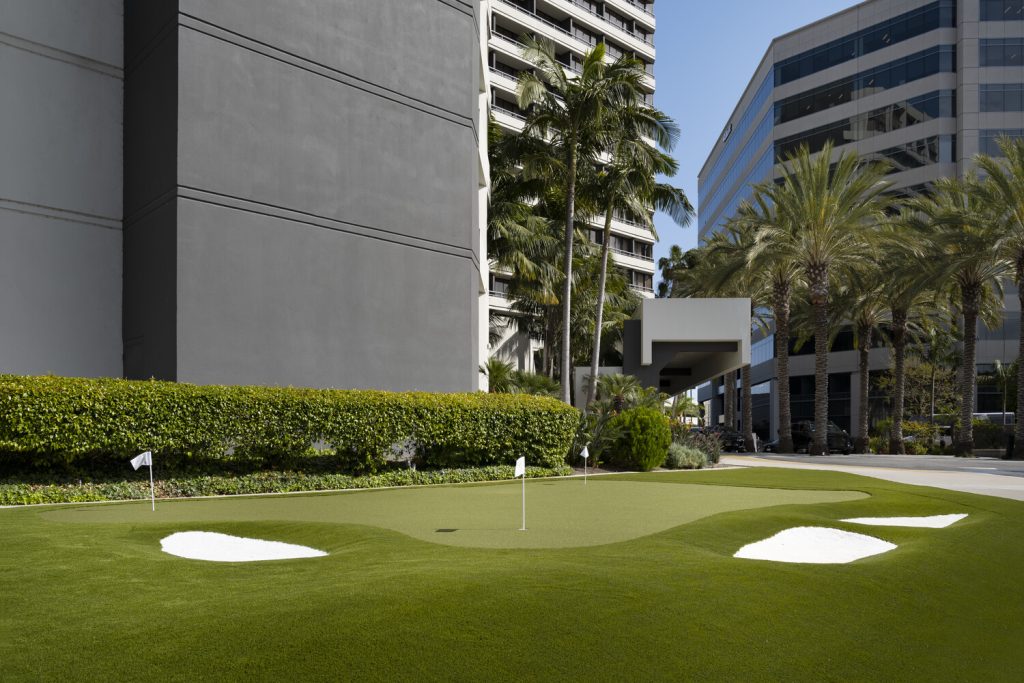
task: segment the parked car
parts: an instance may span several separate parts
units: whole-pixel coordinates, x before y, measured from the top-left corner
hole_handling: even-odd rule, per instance
[[[830,421],[828,424],[827,447],[830,453],[850,454],[853,449],[853,441],[848,433]],[[794,422],[791,427],[794,449],[798,453],[807,452],[813,441],[814,431],[814,422],[809,420]],[[778,439],[764,445],[763,452],[778,452]]]
[[[746,452],[745,438],[743,434],[733,429],[728,428],[722,425],[714,425],[709,427],[705,428],[708,433],[712,433],[718,435],[723,451],[737,453]]]

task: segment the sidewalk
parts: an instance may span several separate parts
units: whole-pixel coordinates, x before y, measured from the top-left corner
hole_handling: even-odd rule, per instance
[[[777,461],[754,456],[722,455],[721,464],[743,467],[772,467],[836,471],[877,478],[899,483],[940,488],[957,491],[1024,501],[1024,477],[1004,476],[992,473],[902,469],[878,467],[850,466],[834,464],[816,464]]]

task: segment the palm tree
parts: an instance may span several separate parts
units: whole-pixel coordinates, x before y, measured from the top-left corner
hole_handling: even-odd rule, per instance
[[[992,207],[1002,228],[1004,249],[1014,268],[1013,275],[1021,305],[1020,310],[1024,311],[1024,139],[1012,140],[1004,135],[997,142],[1005,160],[997,160],[985,155],[979,155],[976,160],[977,165],[987,177],[980,189],[985,199]],[[1024,421],[1018,419],[1015,426],[1014,459],[1024,459]],[[1024,363],[1017,362],[1017,407],[1024,406]],[[1018,358],[1024,358],[1024,333],[1019,338]]]
[[[702,251],[698,249],[692,249],[685,252],[677,245],[671,245],[668,256],[658,259],[658,267],[661,273],[661,278],[658,284],[657,293],[658,298],[669,298],[682,296],[679,283],[683,280],[686,271],[695,267]]]
[[[857,416],[858,434],[854,442],[854,453],[869,453],[870,381],[869,360],[877,332],[882,324],[887,318],[887,307],[882,297],[881,270],[876,264],[866,264],[858,274],[849,309],[858,356],[859,379],[858,386],[859,407]]]
[[[1006,423],[1007,407],[1007,396],[1008,390],[1014,379],[1018,371],[1015,365],[1019,365],[1017,361],[1010,364],[1003,364],[1001,360],[996,359],[993,365],[993,369],[989,376],[988,381],[996,385],[999,389],[1002,400],[1002,417],[1001,424],[1005,427]]]
[[[762,289],[762,296],[774,326],[775,355],[779,411],[779,452],[790,452],[794,450],[791,430],[792,420],[789,385],[789,359],[791,302],[793,289],[799,278],[798,264],[792,251],[785,248],[783,244],[774,242],[771,237],[781,226],[775,207],[769,199],[770,183],[757,185],[750,201],[742,201],[732,222],[736,227],[751,231],[751,238],[743,259],[736,259],[732,268],[719,270],[720,277],[728,277],[745,269],[754,276],[753,282]]]
[[[678,166],[673,158],[644,140],[645,134],[658,142],[666,151],[670,151],[678,137],[678,129],[674,122],[662,112],[647,106],[630,106],[618,111],[617,131],[609,160],[598,173],[596,191],[605,204],[605,215],[601,255],[595,330],[586,405],[595,399],[600,355],[604,300],[613,216],[616,210],[624,211],[641,219],[648,229],[654,234],[654,227],[649,212],[651,207],[664,211],[681,227],[692,221],[693,209],[683,190],[655,180],[656,175],[675,176]]]
[[[699,268],[693,270],[695,282],[689,289],[711,295],[730,297],[749,297],[751,301],[751,320],[759,327],[767,329],[761,312],[768,301],[768,289],[758,270],[749,267],[748,258],[753,245],[756,227],[753,223],[740,220],[733,220],[706,241]],[[752,420],[752,380],[750,363],[740,369],[742,391],[741,418],[746,449],[752,453],[755,449],[755,443]],[[731,429],[735,427],[735,373],[725,375],[726,423]]]
[[[862,163],[856,153],[844,152],[832,163],[833,144],[828,143],[816,157],[804,146],[788,157],[781,184],[769,186],[767,194],[775,207],[779,225],[768,230],[762,239],[780,242],[782,249],[790,252],[798,264],[808,289],[809,302],[814,313],[815,361],[815,424],[814,441],[809,450],[811,454],[827,453],[829,320],[828,305],[832,277],[855,270],[857,265],[871,259],[871,233],[884,216],[885,200],[882,194],[888,186],[883,179],[887,171],[886,164]]]
[[[565,219],[563,263],[564,280],[562,298],[561,399],[567,403],[571,402],[571,342],[570,337],[574,232],[576,215],[576,189],[580,164],[595,164],[600,151],[609,148],[610,120],[617,106],[642,100],[641,87],[645,74],[642,63],[630,57],[623,57],[611,64],[605,64],[605,45],[601,43],[584,55],[581,73],[570,77],[566,68],[557,60],[553,43],[525,38],[524,58],[534,64],[534,71],[524,71],[519,80],[517,93],[518,105],[528,110],[524,134],[546,141],[561,166],[560,171],[564,180]]]
[[[1012,265],[1005,257],[1005,233],[994,207],[987,202],[976,175],[970,174],[962,180],[954,178],[943,178],[936,181],[931,195],[911,200],[911,206],[927,216],[930,221],[933,238],[931,242],[930,275],[936,282],[944,283],[951,287],[957,298],[963,321],[963,355],[960,380],[961,388],[960,424],[955,449],[959,456],[972,456],[974,444],[972,420],[975,406],[977,377],[976,362],[977,325],[985,298],[1001,292],[1001,283],[1012,271]]]

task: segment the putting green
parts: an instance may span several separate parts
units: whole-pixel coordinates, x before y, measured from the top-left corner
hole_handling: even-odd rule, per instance
[[[564,548],[610,544],[652,534],[719,513],[782,505],[846,502],[869,497],[860,491],[797,490],[593,479],[586,484],[580,479],[527,481],[526,485],[527,531],[520,531],[522,483],[366,491],[313,495],[195,500],[160,501],[154,514],[148,502],[62,508],[40,514],[50,522],[94,524],[128,523],[134,526],[150,524],[175,525],[182,530],[202,530],[203,523],[276,521],[330,523],[382,527],[422,540],[447,545],[487,548]]]

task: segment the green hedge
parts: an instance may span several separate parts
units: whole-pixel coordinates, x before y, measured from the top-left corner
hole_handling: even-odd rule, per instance
[[[159,498],[183,498],[201,496],[277,493],[463,483],[506,480],[513,478],[514,466],[492,466],[484,468],[426,471],[406,469],[358,477],[341,474],[312,474],[293,472],[262,472],[236,477],[212,476],[155,480],[155,491]],[[150,499],[149,478],[140,473],[137,479],[62,483],[12,481],[0,482],[0,506],[37,504]],[[570,475],[573,471],[567,464],[556,468],[527,467],[527,478]]]
[[[532,466],[555,468],[564,464],[580,416],[577,410],[554,399],[524,395],[396,393],[373,391],[295,389],[236,386],[203,386],[166,382],[0,375],[0,460],[33,459],[66,463],[116,461],[127,466],[127,459],[144,450],[153,450],[156,461],[169,468],[186,467],[190,461],[254,460],[264,468],[281,469],[296,458],[314,453],[333,455],[341,471],[365,474],[382,470],[393,452],[405,450],[425,467],[465,467],[510,464],[523,455]]]

